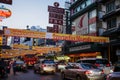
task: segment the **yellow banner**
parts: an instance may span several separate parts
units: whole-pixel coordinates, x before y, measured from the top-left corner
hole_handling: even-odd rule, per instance
[[[75,35],[63,34],[53,33],[53,39],[58,40],[65,40],[74,41],[87,42],[109,42],[109,38],[107,37],[103,37],[89,36],[83,36]]]
[[[61,47],[40,47],[34,46],[33,49],[34,50],[38,51],[36,52],[45,53],[50,53],[52,51],[58,52],[61,51]]]
[[[0,35],[0,45],[2,45],[2,37]]]
[[[5,32],[5,35],[10,36],[16,36],[21,37],[25,37],[38,38],[45,38],[46,33],[44,32],[33,31],[22,29],[16,29],[6,28],[4,32]]]
[[[85,42],[109,42],[109,38],[108,37],[104,37],[90,36],[85,36],[75,35],[65,34],[51,33],[40,32],[27,30],[14,29],[6,28],[4,32],[5,34],[3,35],[10,36],[15,36],[24,37],[39,38],[44,38],[58,40],[66,40],[70,41]]]
[[[29,46],[28,46],[21,44],[13,44],[12,48],[17,49],[29,49]]]

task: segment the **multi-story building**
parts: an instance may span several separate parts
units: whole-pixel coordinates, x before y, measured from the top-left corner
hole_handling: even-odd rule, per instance
[[[106,23],[102,26],[104,26],[106,30],[102,35],[105,36],[110,37],[110,43],[108,44],[104,44],[103,50],[107,52],[106,50],[108,45],[109,47],[109,53],[110,57],[109,57],[110,59],[113,63],[119,60],[120,60],[120,0],[101,0],[102,8],[103,9],[105,13],[102,18],[103,22],[104,23]]]
[[[73,24],[71,25],[75,27],[75,31],[73,33],[77,35],[81,35],[94,36],[100,36],[104,30],[104,28],[103,23],[104,24],[101,18],[102,18],[104,12],[102,7],[103,6],[101,0],[71,0],[71,5],[69,9],[70,9],[70,15],[71,13],[70,19],[72,23]],[[108,50],[110,49],[106,48],[107,50],[106,52],[102,50],[103,49],[102,44],[102,43],[85,42],[72,42],[72,44],[70,45],[65,46],[64,50],[64,54],[69,56],[73,59],[71,60],[74,61],[79,58],[90,57],[101,57],[108,58],[109,56]],[[103,0],[106,1],[108,0]]]
[[[25,45],[32,46],[39,46],[45,44],[45,39],[41,39],[33,38],[25,38],[24,43]],[[27,29],[32,31],[45,32],[46,32],[46,29],[44,29],[38,26],[33,26],[29,28],[29,26],[27,26]]]

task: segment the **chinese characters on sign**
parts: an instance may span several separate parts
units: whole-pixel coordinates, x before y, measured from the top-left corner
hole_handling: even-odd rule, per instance
[[[49,18],[49,23],[53,24],[62,25],[63,25],[63,16],[65,12],[66,11],[62,8],[57,8],[59,7],[59,3],[55,2],[54,5],[55,6],[48,6]]]
[[[8,4],[12,5],[12,0],[0,0],[0,3]]]

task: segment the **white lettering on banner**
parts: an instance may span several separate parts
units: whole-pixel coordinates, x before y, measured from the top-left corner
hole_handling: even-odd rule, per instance
[[[51,33],[46,33],[46,37],[44,38],[52,39],[53,38],[53,34]]]
[[[70,51],[74,51],[83,50],[91,48],[91,46],[89,45],[84,45],[82,46],[72,47],[68,50]]]

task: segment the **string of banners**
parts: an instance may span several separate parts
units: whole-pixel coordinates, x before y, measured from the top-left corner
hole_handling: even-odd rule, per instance
[[[43,38],[57,40],[66,40],[70,41],[85,42],[107,42],[108,43],[109,42],[109,38],[107,37],[90,36],[76,35],[67,34],[53,33],[44,32],[32,31],[23,29],[19,29],[5,28],[4,31],[4,35],[7,36],[14,36],[23,37],[38,38]]]

